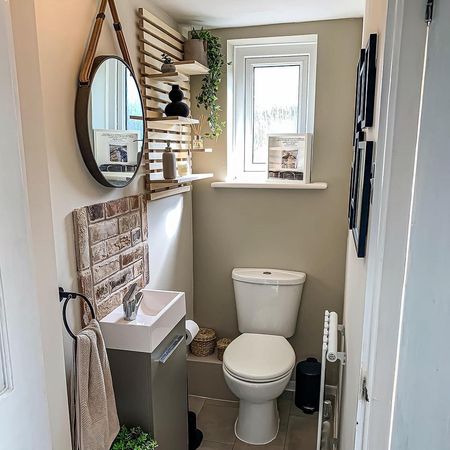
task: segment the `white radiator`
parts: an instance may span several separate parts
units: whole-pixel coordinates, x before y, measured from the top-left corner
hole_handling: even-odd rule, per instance
[[[346,362],[344,335],[344,327],[338,323],[338,315],[334,312],[325,311],[324,322],[322,356],[320,400],[318,424],[317,443],[316,450],[338,450],[338,443],[339,421],[342,388],[343,368]],[[335,390],[334,399],[326,399],[326,387],[325,383],[327,364],[337,362],[341,365],[339,367],[338,384]]]

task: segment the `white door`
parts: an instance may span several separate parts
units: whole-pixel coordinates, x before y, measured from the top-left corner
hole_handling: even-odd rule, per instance
[[[394,392],[394,404],[391,428],[391,449],[424,450],[450,449],[450,387],[449,329],[450,319],[450,91],[449,85],[450,75],[450,2],[436,0],[433,20],[429,28],[427,53],[422,94],[422,109],[417,150],[406,274],[404,288],[399,346],[396,370],[396,388]]]
[[[8,1],[0,1],[0,193],[0,450],[51,450],[50,429],[44,379],[44,372],[40,332],[40,320],[36,300],[30,254],[29,222],[26,193],[17,90],[15,73],[9,5]],[[22,37],[26,39],[25,29]]]
[[[388,200],[384,213],[390,218],[395,217],[395,211],[408,205],[408,221],[404,223],[396,219],[397,241],[405,240],[405,250],[394,263],[392,257],[379,260],[383,270],[388,270],[399,283],[383,282],[383,293],[371,308],[378,310],[377,320],[373,322],[368,334],[372,337],[368,381],[370,402],[363,420],[364,436],[358,435],[355,448],[369,450],[441,450],[450,448],[450,418],[449,399],[450,361],[448,357],[450,312],[450,125],[450,90],[448,86],[450,70],[450,28],[447,21],[450,16],[450,2],[436,0],[433,20],[427,30],[424,22],[425,0],[396,0],[389,3],[400,14],[399,21],[403,27],[400,34],[396,33],[393,21],[389,21],[391,35],[403,41],[396,45],[400,70],[395,73],[401,88],[397,88],[404,98],[397,99],[396,108],[386,126],[388,135],[393,134],[386,146],[391,145],[398,164],[385,174],[393,190],[397,193],[396,202]],[[410,179],[401,175],[408,171],[411,158],[414,164]],[[421,84],[414,85],[414,76],[419,72]],[[416,121],[416,102],[420,107]]]

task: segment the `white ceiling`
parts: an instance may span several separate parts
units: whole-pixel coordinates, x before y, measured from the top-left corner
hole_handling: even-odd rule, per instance
[[[159,7],[165,11],[176,21],[180,24],[186,24],[211,28],[221,28],[282,23],[289,23],[344,18],[363,16],[365,0],[153,0]]]

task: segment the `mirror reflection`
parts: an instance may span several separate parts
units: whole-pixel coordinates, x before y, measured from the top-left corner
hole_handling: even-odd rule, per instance
[[[128,184],[138,169],[142,153],[144,132],[143,111],[139,89],[134,77],[126,64],[120,60],[113,57],[102,62],[96,72],[92,83],[89,107],[90,138],[95,160],[99,169],[106,180],[118,188]]]

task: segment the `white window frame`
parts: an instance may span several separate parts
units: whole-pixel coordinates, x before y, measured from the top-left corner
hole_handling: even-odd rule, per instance
[[[228,68],[227,80],[228,162],[227,181],[238,180],[263,180],[267,178],[266,170],[261,171],[258,163],[253,163],[251,150],[253,131],[253,121],[244,119],[253,116],[253,82],[253,71],[255,67],[279,65],[300,65],[301,72],[300,77],[299,95],[307,99],[300,104],[298,133],[313,133],[314,127],[314,117],[317,53],[317,44],[318,38],[316,34],[309,35],[229,40],[227,44],[227,60],[231,62]]]

